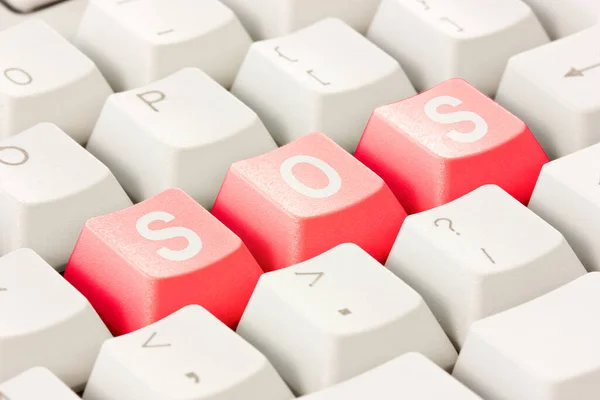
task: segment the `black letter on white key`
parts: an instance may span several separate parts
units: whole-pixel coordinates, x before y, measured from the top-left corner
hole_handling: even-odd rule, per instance
[[[162,92],[154,90],[155,91],[150,91],[139,94],[137,94],[138,99],[139,98],[151,108],[156,112],[160,112],[159,111],[154,105],[166,99],[166,95]],[[151,98],[146,98],[151,96],[153,95],[157,95],[157,97],[153,99]]]
[[[0,148],[0,153],[4,152],[2,151],[15,150],[21,154],[20,159],[13,161],[7,158],[2,158],[2,154],[0,154],[0,163],[10,166],[16,166],[24,164],[29,160],[29,155],[26,150],[19,147],[13,146],[5,146]]]
[[[32,76],[28,73],[22,69],[18,68],[9,68],[4,70],[4,76],[9,80],[15,84],[22,86],[29,85],[33,80]]]

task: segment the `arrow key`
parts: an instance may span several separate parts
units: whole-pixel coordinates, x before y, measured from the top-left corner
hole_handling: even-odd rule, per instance
[[[108,400],[131,399],[158,400],[213,400],[220,399],[279,400],[293,399],[293,395],[266,358],[202,307],[194,305],[185,307],[165,318],[137,331],[106,341],[101,350],[83,395],[84,400]]]
[[[550,158],[558,158],[592,145],[600,141],[600,132],[597,128],[600,121],[600,54],[596,41],[600,34],[600,24],[576,34],[515,56],[509,62],[495,100],[515,114],[527,124]]]

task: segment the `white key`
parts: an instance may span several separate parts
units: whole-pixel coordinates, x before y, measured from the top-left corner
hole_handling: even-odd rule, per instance
[[[354,378],[323,390],[300,398],[302,400],[363,400],[367,399],[388,400],[408,399],[413,400],[482,400],[472,392],[431,361],[419,353],[407,353],[372,369]]]
[[[83,396],[83,400],[114,400],[133,399],[156,400],[199,400],[203,399],[220,400],[286,400],[294,397],[267,359],[199,305],[185,307],[163,319],[137,331],[105,342],[102,348]]]
[[[327,19],[285,37],[254,43],[251,48],[232,89],[234,94],[256,111],[279,144],[286,144],[310,132],[322,131],[347,150],[353,152],[373,109],[378,106],[403,99],[416,93],[398,63],[340,20]]]
[[[600,24],[587,30],[574,35],[518,55],[510,59],[495,100],[515,114],[528,125],[550,158],[560,157],[594,144],[600,141],[600,98],[600,54],[597,46],[600,35]]]
[[[13,137],[0,141],[0,227],[0,255],[22,247],[31,248],[57,269],[62,269],[67,262],[85,222],[90,218],[126,208],[132,204],[108,168],[101,163],[55,126],[50,124],[39,124]]]
[[[456,358],[455,350],[419,294],[384,268],[373,258],[355,244],[343,244],[300,264],[262,275],[238,326],[237,332],[256,347],[271,360],[284,379],[297,394],[307,394],[351,378],[407,352],[421,352],[445,369],[451,368]]]
[[[44,367],[34,367],[3,383],[0,383],[0,400],[38,400],[42,399],[61,400],[79,400],[80,398],[52,373]]]
[[[588,271],[600,271],[600,249],[597,242],[600,232],[600,143],[544,165],[529,204],[529,208],[561,232],[573,248],[579,258]]]
[[[65,131],[79,143],[86,143],[105,101],[112,91],[94,64],[77,49],[43,22],[32,20],[0,32],[0,139],[15,134],[40,122],[52,122]]]
[[[540,20],[551,37],[555,39],[561,38],[585,29],[595,24],[600,16],[600,2],[597,0],[522,0],[531,7]]]
[[[222,0],[222,2],[231,8],[240,18],[244,25],[255,40],[269,39],[285,35],[329,17],[339,18],[361,33],[365,33],[372,19],[381,0],[279,0],[275,1],[269,0]]]
[[[50,370],[69,386],[75,389],[82,389],[88,378],[103,341],[111,337],[109,332],[86,298],[61,277],[56,271],[34,252],[29,249],[19,249],[0,258],[0,341],[0,383],[36,366],[43,366]]]
[[[600,392],[600,321],[597,317],[600,313],[600,272],[592,272],[552,292],[520,306],[476,322],[472,327],[453,372],[453,375],[487,400],[511,400],[516,399],[539,400],[597,400]]]
[[[40,19],[45,22],[65,38],[71,38],[75,33],[87,4],[87,0],[66,0],[58,3],[53,3],[51,7],[44,7],[33,12],[25,13],[16,13],[10,10],[6,7],[0,7],[0,31],[19,24],[27,20],[34,19]]]
[[[548,38],[541,25],[529,7],[518,0],[383,0],[367,34],[368,38],[398,60],[419,92],[430,88],[450,78],[463,78],[487,95],[492,95],[496,92],[507,61],[513,55],[548,42]]]
[[[107,102],[88,144],[87,149],[111,169],[134,201],[139,202],[172,187],[181,188],[207,208],[211,207],[229,167],[234,162],[260,155],[278,147],[256,114],[200,70],[191,68],[182,70],[162,80],[141,88],[111,96]]]
[[[142,86],[167,76],[185,67],[198,67],[225,87],[230,87],[251,43],[251,39],[233,12],[217,0],[136,0],[91,0],[75,39],[77,46],[93,59],[116,91],[127,90]]]
[[[56,3],[57,0],[4,0],[4,2],[15,10],[21,12],[30,12],[34,10],[51,4]]]
[[[486,185],[450,203],[422,213],[410,215],[403,225],[386,264],[388,268],[421,294],[457,348],[461,346],[472,323],[477,320],[530,300],[550,291],[586,273],[584,268],[561,234],[497,186]]]

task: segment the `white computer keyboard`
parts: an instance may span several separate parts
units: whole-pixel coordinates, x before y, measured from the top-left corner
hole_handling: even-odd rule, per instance
[[[600,400],[600,0],[0,0],[0,400],[287,400],[299,397],[309,400]]]

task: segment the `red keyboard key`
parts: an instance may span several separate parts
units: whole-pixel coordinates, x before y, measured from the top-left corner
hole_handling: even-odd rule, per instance
[[[212,209],[212,213],[241,237],[265,271],[280,269],[306,260],[322,253],[337,245],[348,242],[355,243],[382,263],[386,260],[406,213],[382,179],[376,175],[322,133],[311,133],[280,148],[254,158],[234,163],[230,168]]]
[[[124,334],[148,325],[190,304],[199,304],[229,326],[236,327],[262,271],[258,264],[240,239],[183,191],[176,189],[170,189],[124,210],[92,219],[86,223],[65,271],[65,278],[87,297],[113,334]]]
[[[525,123],[513,115],[465,81],[460,79],[452,79],[420,94],[396,103],[380,107],[375,110],[364,132],[355,154],[357,158],[383,178],[410,214],[430,209],[458,198],[485,184],[496,184],[524,204],[528,203],[543,164],[550,161]]]

